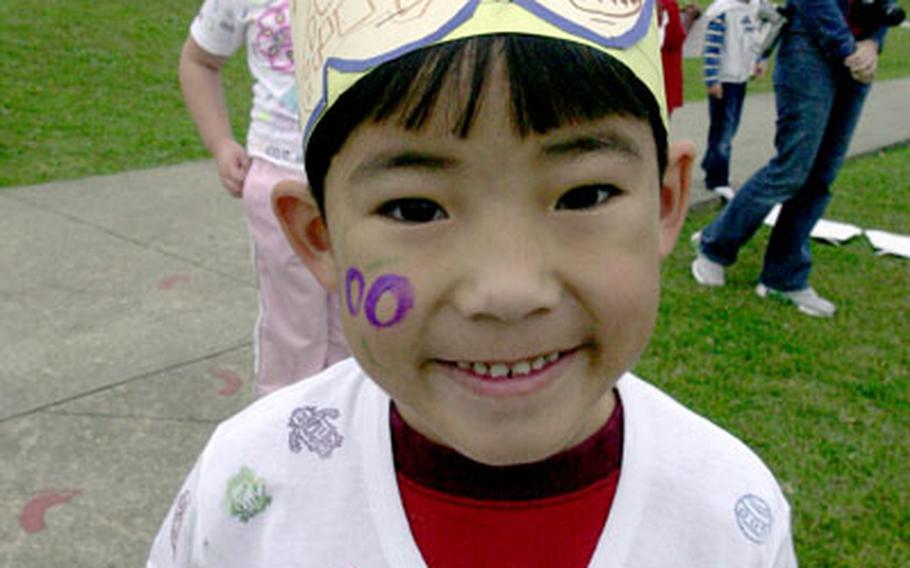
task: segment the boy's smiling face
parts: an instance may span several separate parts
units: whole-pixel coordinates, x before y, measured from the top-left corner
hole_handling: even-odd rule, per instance
[[[332,161],[325,182],[326,233],[315,206],[278,189],[275,205],[295,246],[320,280],[341,294],[344,328],[351,350],[368,374],[393,397],[403,418],[419,432],[478,461],[498,465],[536,461],[576,445],[603,425],[614,407],[613,385],[637,360],[652,333],[658,307],[660,262],[675,240],[685,210],[685,183],[659,186],[655,145],[650,126],[643,120],[614,116],[520,138],[510,120],[508,85],[503,72],[494,67],[468,137],[453,136],[446,93],[423,130],[407,131],[392,120],[358,126]],[[680,174],[675,160],[667,174],[687,179],[689,154]]]

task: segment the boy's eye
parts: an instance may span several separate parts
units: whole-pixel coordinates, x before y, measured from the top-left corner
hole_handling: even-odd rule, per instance
[[[568,191],[560,197],[555,206],[555,210],[580,210],[592,208],[598,206],[612,197],[620,193],[616,187],[608,185],[592,185],[575,188]]]
[[[443,208],[433,201],[427,199],[417,198],[409,198],[407,199],[397,199],[382,204],[376,212],[380,215],[400,222],[411,223],[426,223],[441,220],[449,217]]]

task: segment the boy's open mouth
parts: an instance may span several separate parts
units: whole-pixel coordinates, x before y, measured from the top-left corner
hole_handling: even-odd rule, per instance
[[[527,377],[534,375],[558,363],[561,358],[570,353],[570,351],[563,352],[556,351],[527,359],[509,362],[487,362],[459,361],[453,362],[443,361],[444,364],[457,368],[487,381],[505,381]]]

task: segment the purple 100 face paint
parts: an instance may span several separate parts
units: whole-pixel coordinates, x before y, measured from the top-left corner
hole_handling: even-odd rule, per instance
[[[390,327],[402,321],[413,306],[414,296],[413,289],[408,279],[402,275],[392,274],[384,274],[375,279],[370,285],[368,290],[364,275],[359,269],[352,267],[347,270],[345,281],[345,288],[347,308],[352,317],[358,315],[362,308],[366,318],[373,326],[380,329]],[[380,299],[386,294],[391,294],[395,304],[395,310],[391,317],[381,321],[376,312]]]

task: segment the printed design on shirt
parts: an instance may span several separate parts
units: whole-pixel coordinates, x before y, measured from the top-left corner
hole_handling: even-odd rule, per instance
[[[292,452],[298,453],[305,447],[310,451],[316,453],[321,459],[328,459],[337,448],[341,447],[344,438],[332,422],[340,417],[340,411],[334,408],[319,409],[314,406],[306,406],[295,409],[291,414],[288,424],[290,429],[289,438],[289,445]]]
[[[293,110],[295,114],[299,112],[299,107],[298,100],[299,92],[296,83],[282,95],[278,98],[279,102],[287,108]]]
[[[749,34],[756,32],[755,26],[753,21],[749,15],[745,15],[741,18],[741,22],[742,28],[744,33]]]
[[[276,160],[287,162],[299,162],[291,149],[273,145],[267,145],[264,150],[264,153],[268,156]]]
[[[288,12],[289,5],[288,0],[282,0],[264,11],[257,20],[258,32],[254,44],[256,49],[268,62],[270,68],[276,71],[286,73],[293,73],[294,69],[291,28]]]
[[[238,473],[228,480],[224,500],[230,515],[237,518],[245,524],[269,507],[271,501],[271,496],[267,494],[267,490],[264,479],[257,477],[254,471],[247,466],[242,466]]]
[[[186,490],[179,495],[176,503],[170,532],[170,540],[174,558],[176,558],[177,546],[181,529],[183,525],[184,519],[191,502],[191,494],[189,490]]]
[[[764,543],[770,535],[773,523],[773,517],[771,508],[765,500],[753,494],[746,494],[739,498],[734,508],[736,521],[742,533],[750,540],[758,544]]]

